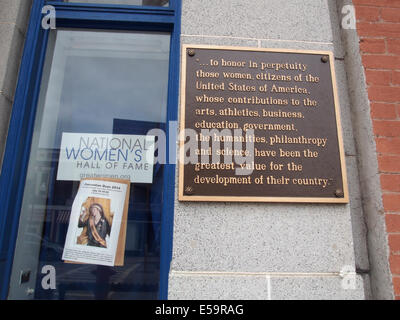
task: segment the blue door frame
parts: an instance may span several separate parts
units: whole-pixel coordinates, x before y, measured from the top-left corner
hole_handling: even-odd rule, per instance
[[[155,7],[66,3],[60,1],[33,0],[30,18],[10,123],[0,179],[0,299],[7,299],[10,278],[19,224],[19,218],[22,202],[38,98],[49,32],[41,27],[43,5],[53,5],[56,10],[56,28],[81,28],[169,32],[171,36],[170,63],[168,93],[167,123],[177,120],[178,93],[179,85],[180,33],[181,0],[170,0],[170,7]],[[175,176],[175,161],[169,161],[170,152],[167,152],[167,162],[164,175],[164,194],[161,237],[161,244],[160,289],[159,298],[165,300],[168,296],[168,278],[170,263],[172,256],[172,246]],[[170,136],[168,125],[165,133]],[[166,139],[168,151],[170,139]],[[175,131],[170,133],[175,136]]]

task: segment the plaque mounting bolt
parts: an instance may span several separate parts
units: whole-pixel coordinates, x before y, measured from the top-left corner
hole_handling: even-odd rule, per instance
[[[327,56],[323,56],[321,59],[321,60],[323,63],[327,63],[329,61],[329,57]]]
[[[193,49],[188,49],[187,52],[190,57],[191,55],[191,57],[195,55],[195,50]]]
[[[344,197],[344,193],[342,189],[337,189],[335,192],[335,196],[339,198],[340,198]]]
[[[185,194],[188,195],[193,195],[194,193],[194,188],[190,186],[186,186],[184,192],[185,190]]]

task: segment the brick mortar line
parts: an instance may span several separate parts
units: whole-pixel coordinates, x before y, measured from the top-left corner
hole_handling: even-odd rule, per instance
[[[363,42],[362,40],[366,39],[381,40],[385,40],[389,39],[390,40],[400,40],[400,36],[398,37],[393,37],[395,38],[390,37],[380,36],[374,36],[358,35],[360,36],[360,40],[361,44]]]
[[[400,69],[390,69],[374,68],[365,68],[364,66],[365,71],[393,71],[400,72]]]
[[[369,39],[376,39],[380,40],[384,38],[386,39],[393,40],[398,40],[400,38],[396,33],[395,35],[391,34],[387,36],[375,35],[373,35],[365,33],[364,34],[360,34],[359,37],[360,40]]]
[[[392,57],[400,57],[400,54],[388,52],[382,53],[372,53],[360,51],[362,52],[362,56],[372,56],[387,57],[385,56]]]
[[[360,22],[364,24],[374,25],[385,24],[392,25],[396,25],[400,22],[396,21],[379,20],[377,21],[365,21],[357,20],[356,18],[356,22]],[[357,14],[356,15],[357,17]]]
[[[362,40],[385,40],[396,41],[400,41],[400,36],[398,37],[390,37],[372,36],[368,36],[364,35],[366,36],[360,36],[360,43],[361,45],[364,41]]]
[[[386,102],[388,101],[376,100],[370,100],[370,103],[389,103],[390,102]],[[392,103],[399,104],[400,102],[400,101],[396,102],[391,102],[390,103]]]
[[[379,87],[392,88],[396,88],[394,89],[399,88],[400,90],[400,85],[390,83],[385,85],[379,84],[370,84],[368,87],[368,88],[373,87]],[[397,102],[392,102],[395,103]],[[367,80],[368,82],[368,79]]]
[[[358,23],[362,23],[379,24],[395,24],[399,22],[397,21],[385,20],[382,18],[379,20],[361,20],[357,19],[356,22]]]
[[[395,154],[397,153],[392,154],[394,153],[380,153],[382,152],[378,153],[378,155],[387,156],[395,156],[400,157],[400,154],[399,153]]]
[[[381,6],[383,5],[379,6],[370,4],[354,4],[353,3],[354,7],[367,7],[382,8],[389,8],[400,9],[400,7],[395,7]]]

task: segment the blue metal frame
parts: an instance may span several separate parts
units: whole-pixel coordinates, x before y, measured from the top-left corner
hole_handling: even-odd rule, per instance
[[[49,31],[41,28],[42,15],[41,11],[44,5],[53,5],[56,9],[56,27],[75,28],[115,29],[124,30],[171,32],[171,40],[167,123],[177,120],[177,115],[179,79],[181,0],[170,0],[170,7],[155,7],[64,3],[60,0],[53,1],[33,0],[30,19],[10,123],[0,180],[0,299],[7,298],[13,260],[18,230],[20,213],[32,139],[33,129]],[[167,164],[165,168],[164,185],[164,195],[161,238],[160,299],[168,299],[168,276],[172,253],[173,217],[174,210],[175,164]],[[169,139],[167,139],[167,150],[169,150]],[[169,132],[167,127],[167,138]]]

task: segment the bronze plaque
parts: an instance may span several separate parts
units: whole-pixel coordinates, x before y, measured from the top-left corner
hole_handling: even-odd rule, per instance
[[[181,201],[299,202],[348,203],[348,193],[337,91],[334,69],[334,57],[331,52],[208,46],[196,45],[184,45],[182,55],[181,113],[179,197]]]

